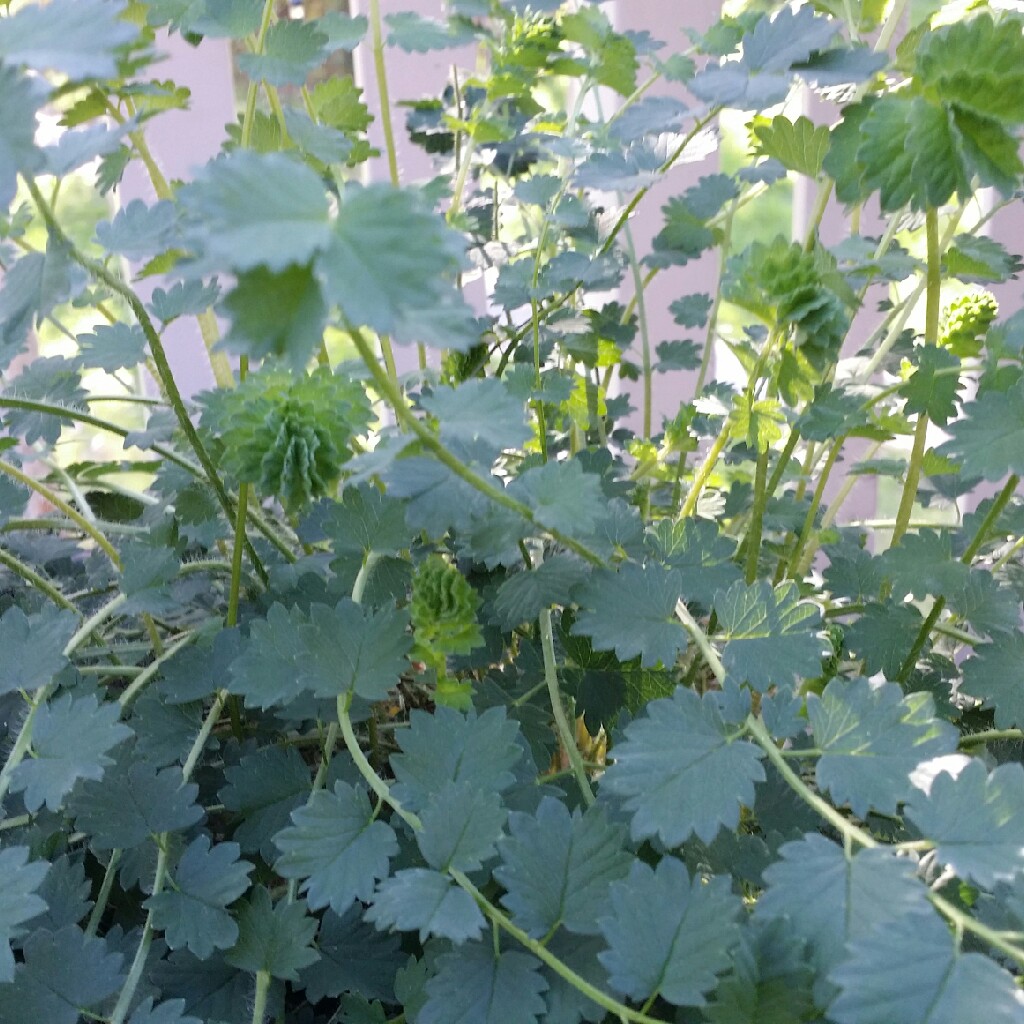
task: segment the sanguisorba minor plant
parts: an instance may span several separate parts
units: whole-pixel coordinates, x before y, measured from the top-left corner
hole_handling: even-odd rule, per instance
[[[1019,260],[983,232],[1021,198],[1024,29],[1018,3],[928,4],[858,0],[766,5],[669,42],[617,31],[600,3],[452,0],[433,20],[409,13],[278,21],[273,0],[54,0],[0,5],[0,363],[0,739],[0,1023],[137,1024],[575,1024],[579,1021],[739,1024],[1003,1024],[1024,1021],[1024,562],[1024,314],[999,308],[986,287],[1013,279]],[[150,122],[190,99],[155,66],[162,27],[201,47],[207,37],[237,40],[249,91],[219,155],[187,182],[167,181],[145,141]],[[380,111],[392,183],[360,184],[370,116],[353,81],[314,73],[336,51],[368,46],[383,96],[390,46],[422,51],[456,46],[476,51],[429,100]],[[741,112],[743,158],[669,200],[649,253],[633,242],[630,216],[673,165],[709,153],[722,112]],[[750,238],[750,223],[787,175],[813,181],[818,197],[805,238]],[[168,365],[164,331],[178,317],[198,320],[218,387],[184,396]],[[879,526],[841,526],[843,500],[864,473],[887,481],[895,512]],[[398,187],[394,139],[402,121],[439,162],[432,182]],[[668,267],[680,287],[671,308],[685,340],[651,338],[648,284]],[[834,124],[776,113],[795,89],[829,93]],[[156,200],[115,206],[119,182],[135,160],[149,173]],[[716,295],[688,291],[686,263],[709,251],[722,267]],[[827,207],[848,213],[849,237],[826,247],[818,230]],[[75,341],[48,358],[20,359],[33,335]],[[713,346],[729,344],[743,377],[715,380]],[[420,372],[399,375],[393,345],[419,345]],[[653,413],[656,384],[681,399],[662,423]],[[483,276],[487,311],[467,305],[461,288]],[[55,113],[68,131],[46,146],[36,128]],[[880,225],[879,238],[860,234],[861,210]],[[145,300],[138,290],[156,273],[168,276]],[[662,79],[688,101],[648,92]]]

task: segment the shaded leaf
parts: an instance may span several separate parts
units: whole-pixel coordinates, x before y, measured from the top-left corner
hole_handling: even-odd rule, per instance
[[[48,908],[43,897],[36,893],[51,866],[45,861],[29,861],[29,848],[21,846],[13,846],[0,850],[0,874],[4,879],[4,885],[0,892],[0,985],[14,981],[15,967],[9,941],[20,933],[19,925],[40,915]]]
[[[265,972],[276,978],[298,982],[298,971],[316,961],[320,956],[311,946],[317,930],[317,920],[308,914],[306,906],[302,901],[289,902],[282,900],[275,906],[267,889],[259,885],[239,910],[237,916],[239,935],[238,941],[225,957],[228,963],[250,973]]]
[[[454,885],[445,874],[421,868],[413,868],[400,871],[382,882],[366,915],[366,919],[382,929],[388,928],[401,931],[419,931],[420,942],[426,942],[431,935],[447,939],[457,944],[477,938],[485,926],[485,919],[471,896],[462,889]]]
[[[420,815],[423,828],[415,835],[420,849],[429,866],[441,871],[456,869],[462,871],[476,871],[495,853],[495,844],[505,823],[507,813],[497,792],[478,789],[474,781],[448,782],[436,793]]]

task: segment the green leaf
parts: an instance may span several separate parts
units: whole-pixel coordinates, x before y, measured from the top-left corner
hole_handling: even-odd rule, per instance
[[[816,179],[821,172],[823,160],[829,147],[829,129],[823,125],[815,125],[805,116],[798,117],[794,123],[783,115],[776,115],[770,122],[765,118],[756,118],[753,125],[753,133],[758,141],[760,153],[779,161],[788,169]]]
[[[1003,17],[996,22],[988,11],[954,22],[925,35],[917,54],[917,74],[927,89],[933,90],[942,101],[966,108],[982,116],[1017,124],[1024,123],[1024,23],[1013,17]]]
[[[0,24],[0,58],[6,65],[24,65],[35,71],[55,71],[73,80],[96,78],[112,78],[117,76],[116,49],[136,39],[137,30],[129,21],[119,18],[124,4],[118,0],[54,0],[43,6],[36,4],[20,7],[13,16],[5,17]]]
[[[57,931],[70,924],[78,924],[90,910],[91,885],[86,879],[83,860],[64,855],[52,860],[43,880],[37,890],[37,895],[43,899],[46,905],[44,912],[35,923],[34,927]],[[12,895],[17,899],[16,891]]]
[[[372,551],[383,554],[395,554],[408,547],[410,540],[405,521],[405,504],[370,485],[363,484],[358,486],[346,486],[340,500],[324,502],[316,511],[324,513],[317,521],[324,534],[329,538],[336,557],[331,569],[346,555],[356,555],[360,561]]]
[[[890,926],[908,913],[926,906],[926,889],[915,876],[915,864],[883,848],[865,849],[848,858],[840,846],[818,834],[808,834],[798,841],[784,844],[780,849],[781,858],[764,872],[766,887],[755,908],[755,920],[789,918],[798,937],[806,942],[819,976],[843,961],[846,943],[866,937],[876,925],[881,929]]]
[[[462,889],[454,885],[445,874],[421,868],[403,869],[382,882],[366,915],[366,919],[382,929],[387,928],[402,931],[419,931],[420,942],[426,942],[431,935],[447,939],[457,945],[478,937],[485,926],[485,919],[471,896]]]
[[[362,41],[368,29],[368,20],[364,15],[352,16],[335,11],[330,11],[314,21],[317,28],[329,37],[329,47],[332,51],[343,50],[352,50]]]
[[[637,841],[657,835],[668,847],[678,846],[694,834],[709,844],[723,825],[732,828],[738,824],[741,805],[753,805],[754,783],[765,779],[760,759],[764,756],[760,748],[745,740],[733,738],[712,693],[700,698],[694,692],[679,686],[671,698],[655,700],[647,706],[645,715],[626,726],[623,740],[614,747],[615,762],[603,776],[601,786],[620,798],[631,816],[631,834]],[[716,785],[707,787],[702,780],[713,777]]]
[[[252,622],[249,640],[230,666],[231,678],[225,683],[230,692],[243,695],[247,705],[265,709],[277,705],[285,705],[296,698],[304,688],[300,678],[299,667],[307,649],[298,629],[308,621],[297,606],[288,612],[281,604],[275,603],[269,610],[265,619]]]
[[[301,372],[321,343],[326,311],[319,285],[309,265],[292,265],[277,274],[265,267],[258,267],[238,276],[238,283],[223,299],[223,309],[231,319],[231,327],[222,344],[229,349],[259,361],[271,355],[283,360],[296,372]]]
[[[128,1024],[202,1024],[199,1018],[189,1015],[185,1016],[185,1002],[181,999],[166,1001],[154,1006],[152,997],[148,997],[139,1004],[128,1020]]]
[[[91,1010],[118,990],[124,979],[120,972],[122,956],[109,950],[104,940],[87,936],[76,926],[69,926],[55,933],[44,930],[35,931],[26,938],[23,947],[23,962],[16,967],[13,984],[0,986],[0,1024],[24,1024],[28,1021],[50,1024],[78,1024],[81,1010]]]
[[[985,702],[985,706],[993,708],[996,728],[1003,729],[1024,726],[1024,635],[1014,634],[998,637],[994,642],[975,646],[973,656],[963,663],[962,691]]]
[[[52,678],[68,664],[68,660],[61,652],[74,632],[76,624],[75,616],[71,612],[48,605],[38,613],[28,617],[18,606],[9,607],[0,618],[0,649],[5,653],[0,663],[0,695],[21,690],[34,691],[50,682]]]
[[[574,588],[586,578],[588,569],[582,562],[566,554],[557,554],[548,558],[533,570],[520,572],[510,576],[502,583],[495,598],[494,608],[498,621],[504,629],[511,630],[522,623],[534,620],[541,611],[554,605],[567,606]]]
[[[490,943],[474,943],[465,945],[441,957],[438,962],[438,972],[426,984],[427,1000],[416,1017],[418,1024],[536,1024],[546,1009],[542,994],[548,986],[540,972],[540,963],[531,956],[515,951],[495,955]]]
[[[185,950],[179,950],[151,966],[151,973],[164,998],[175,998],[183,1001],[185,1010],[207,1024],[211,1021],[222,1021],[226,1024],[250,1024],[251,1015],[248,1009],[251,1005],[253,994],[253,979],[226,963],[222,955],[216,954],[208,960],[200,961]],[[271,985],[271,1000],[280,999],[282,994],[279,985]]]
[[[470,872],[477,870],[494,855],[496,842],[506,821],[507,813],[497,792],[478,789],[474,781],[448,782],[439,790],[421,813],[422,830],[417,832],[416,837],[420,850],[428,864],[439,871],[454,869]]]
[[[203,810],[194,802],[198,792],[198,785],[181,782],[181,771],[176,767],[169,767],[157,772],[153,766],[143,762],[135,762],[107,772],[102,782],[87,782],[78,789],[72,801],[71,811],[75,817],[77,828],[89,835],[94,848],[104,850],[138,847],[153,835],[187,829],[203,818]]]
[[[995,121],[955,108],[952,112],[953,121],[967,164],[978,177],[980,186],[995,186],[1007,199],[1012,195],[1019,183],[1024,166],[1019,153],[1017,138],[1002,125]]]
[[[443,219],[427,208],[419,195],[380,184],[363,188],[351,187],[343,193],[339,213],[326,250],[318,260],[328,301],[339,304],[347,321],[395,336],[401,342],[419,341],[462,349],[477,342],[476,334],[470,330],[470,313],[451,281],[462,264],[465,244],[461,236],[445,225]],[[431,320],[438,316],[452,320],[447,324]],[[450,337],[443,332],[451,327],[457,330]]]
[[[519,399],[510,393],[505,382],[492,378],[471,380],[461,383],[457,388],[439,387],[420,401],[424,409],[438,420],[440,437],[443,441],[471,443],[481,441],[498,449],[519,448],[532,434],[525,421],[523,405]]]
[[[911,792],[910,776],[920,763],[957,750],[958,732],[948,723],[935,718],[931,694],[920,692],[904,696],[899,686],[891,682],[874,687],[867,679],[833,679],[820,699],[811,693],[807,700],[807,710],[816,743],[822,754],[815,769],[818,787],[829,792],[835,804],[848,804],[861,819],[871,810],[892,815]]]
[[[237,765],[228,766],[224,773],[226,784],[218,794],[226,809],[240,816],[241,820],[232,835],[245,852],[258,852],[269,864],[278,854],[272,838],[289,824],[291,813],[305,802],[309,794],[311,781],[310,770],[294,747],[269,746],[243,757]]]
[[[723,665],[733,678],[763,692],[776,685],[794,686],[800,679],[819,675],[825,644],[816,634],[820,624],[820,612],[814,605],[800,600],[798,586],[790,581],[774,588],[762,579],[750,587],[739,581],[716,599],[715,608],[726,643],[722,656]]]
[[[915,371],[900,389],[899,393],[906,399],[904,410],[906,414],[925,414],[934,422],[943,426],[956,414],[956,404],[963,386],[959,378],[960,360],[946,349],[928,345],[916,350],[917,364]]]
[[[211,848],[209,838],[199,835],[184,851],[172,875],[172,886],[149,898],[144,905],[151,910],[153,927],[163,931],[166,943],[172,950],[186,946],[199,960],[207,959],[215,949],[232,948],[238,937],[238,928],[226,908],[248,889],[253,865],[239,859],[239,846],[232,842],[219,843]]]
[[[684,864],[667,856],[653,869],[639,861],[634,862],[626,879],[611,884],[610,913],[599,922],[610,948],[598,958],[610,972],[610,987],[634,1000],[644,1000],[656,994],[676,1006],[704,1006],[706,993],[716,985],[717,977],[730,964],[732,951],[741,936],[735,921],[741,908],[740,899],[731,893],[728,878],[691,878]]]
[[[255,81],[262,81],[277,87],[288,85],[301,86],[305,84],[308,76],[326,60],[328,38],[315,24],[294,20],[284,20],[272,24],[266,34],[264,47],[261,53],[242,53],[236,59],[237,65],[242,72]]]
[[[465,781],[484,791],[500,792],[510,787],[516,779],[511,770],[521,758],[524,749],[518,744],[519,724],[507,718],[504,707],[490,708],[478,717],[465,716],[447,707],[438,707],[432,716],[417,710],[410,715],[410,728],[395,736],[402,752],[393,756],[391,762],[396,781],[395,796],[410,810],[419,811],[428,805],[447,783]]]
[[[757,923],[744,929],[740,945],[733,955],[733,971],[722,980],[716,991],[714,1003],[704,1011],[709,1024],[799,1024],[814,1019],[815,1010],[811,989],[812,976],[804,943],[795,939],[790,923],[783,919]]]
[[[472,26],[463,21],[443,21],[425,17],[413,11],[403,11],[385,15],[385,21],[388,27],[387,44],[398,47],[408,53],[423,53],[463,46],[473,41],[475,35]]]
[[[935,857],[948,866],[960,877],[991,889],[998,881],[1011,881],[1015,876],[1024,872],[1024,768],[1018,763],[1002,764],[989,773],[982,762],[973,759],[955,777],[942,771],[932,779],[925,794],[915,793],[907,802],[906,815],[924,835],[935,843]]]
[[[687,634],[675,614],[675,607],[682,594],[682,574],[653,563],[642,566],[627,562],[617,572],[598,570],[574,594],[580,609],[572,628],[572,634],[590,637],[595,650],[612,650],[624,662],[639,656],[643,667],[654,667],[661,663],[670,669],[687,646]]]
[[[133,369],[146,359],[146,338],[140,327],[121,323],[112,325],[100,324],[93,328],[92,333],[79,335],[77,339],[82,363],[86,367],[102,369],[111,372],[119,369]]]
[[[310,907],[317,910],[329,905],[339,915],[345,912],[355,899],[369,900],[377,880],[387,877],[390,858],[399,851],[393,828],[376,819],[366,794],[339,780],[332,791],[316,790],[305,805],[293,811],[291,817],[293,824],[275,836],[274,842],[282,852],[275,865],[276,872],[284,878],[304,879],[300,890],[307,894]]]
[[[501,864],[493,874],[506,890],[502,902],[512,914],[516,924],[533,936],[541,938],[553,932],[560,925],[577,934],[594,934],[598,932],[597,918],[606,904],[609,886],[626,875],[632,859],[625,850],[626,830],[621,826],[609,822],[606,812],[599,806],[590,807],[583,815],[578,810],[571,814],[562,802],[545,796],[533,816],[515,811],[510,817],[509,833],[500,844]]]
[[[111,252],[116,253],[132,260],[147,259],[171,247],[176,241],[177,210],[175,204],[169,201],[160,201],[150,206],[136,198],[120,209],[111,221],[101,221],[96,228],[96,240]]]
[[[1010,974],[979,953],[962,953],[957,939],[938,915],[928,909],[903,914],[882,924],[850,943],[847,959],[829,976],[843,991],[829,1007],[829,1018],[839,1024],[951,1024],[974,1018],[989,1024],[1008,1024],[1019,1021],[1024,1013],[1024,995]]]
[[[923,621],[921,614],[913,605],[891,602],[884,603],[870,602],[861,615],[844,633],[846,649],[855,657],[862,660],[864,671],[870,674],[881,672],[889,679],[898,678]]]
[[[382,700],[397,686],[402,672],[409,667],[405,657],[412,645],[408,632],[408,612],[385,608],[378,611],[358,605],[346,597],[333,608],[318,604],[311,606],[308,624],[298,626],[302,648],[299,658],[299,684],[320,697],[333,697],[351,692],[370,701]]]
[[[647,545],[658,560],[678,572],[682,594],[688,602],[692,600],[709,609],[717,594],[742,578],[742,573],[734,562],[735,544],[722,535],[717,524],[707,519],[688,518],[681,520],[662,519],[647,530]]]
[[[121,709],[116,702],[101,705],[93,694],[76,699],[70,694],[66,694],[41,706],[36,716],[32,736],[32,757],[23,760],[11,773],[11,789],[15,792],[24,791],[23,799],[27,810],[33,814],[44,805],[55,812],[61,808],[63,799],[79,779],[100,780],[106,767],[115,763],[108,752],[133,734],[131,729],[119,721]]]
[[[260,154],[239,150],[211,163],[179,193],[185,213],[185,237],[197,260],[188,268],[193,275],[224,269],[244,271],[263,266],[274,272],[284,271],[290,264],[305,264],[331,242],[331,230],[328,220],[328,204],[322,182],[314,172],[300,160],[282,153]]]
[[[13,846],[0,850],[0,874],[4,879],[4,885],[0,892],[0,984],[10,983],[15,977],[15,965],[9,941],[21,933],[19,925],[44,913],[48,904],[37,892],[51,865],[45,861],[28,861],[30,850],[23,846]]]
[[[263,972],[288,981],[298,981],[298,971],[316,961],[320,956],[312,947],[317,928],[317,921],[307,913],[307,908],[302,901],[289,902],[282,900],[275,907],[267,889],[259,885],[239,909],[237,916],[239,935],[238,941],[225,957],[228,963],[252,974]]]
[[[257,0],[216,0],[212,3],[207,0],[199,0],[198,4],[194,0],[190,5],[191,9],[181,21],[179,30],[213,38],[229,38],[241,40],[248,35],[257,33],[260,27],[261,9]]]
[[[409,959],[401,950],[398,937],[384,935],[363,920],[362,906],[355,905],[341,917],[332,913],[324,915],[316,944],[322,958],[301,972],[301,983],[310,1002],[316,1003],[327,997],[336,997],[343,992],[355,992],[369,999],[382,999],[388,1002],[394,1002],[394,981],[397,970]]]
[[[537,521],[543,526],[562,531],[574,537],[584,537],[593,530],[608,501],[602,492],[600,480],[596,474],[585,472],[579,460],[552,462],[529,468],[512,482],[508,492],[532,508]]]
[[[207,285],[200,281],[177,282],[169,290],[154,288],[151,301],[147,307],[156,318],[166,324],[182,316],[200,313],[210,308],[218,297],[219,289],[215,280]]]
[[[988,237],[959,234],[953,239],[953,243],[946,251],[942,265],[945,273],[966,282],[981,283],[1005,282],[1022,268],[1020,257],[1009,252],[1001,243]]]
[[[963,416],[949,426],[950,439],[936,448],[937,453],[950,458],[961,465],[961,473],[973,476],[981,476],[990,481],[1000,480],[1009,473],[1024,473],[1024,378],[1007,392],[988,391],[982,396],[964,405]]]
[[[16,196],[16,177],[19,172],[34,173],[43,165],[44,156],[35,144],[36,118],[38,112],[45,102],[45,93],[38,81],[29,78],[13,67],[0,65],[0,92],[6,98],[0,110],[0,206],[7,209]],[[9,25],[12,19],[5,19],[4,25]],[[0,323],[6,317],[0,316]],[[4,311],[0,302],[0,311]]]

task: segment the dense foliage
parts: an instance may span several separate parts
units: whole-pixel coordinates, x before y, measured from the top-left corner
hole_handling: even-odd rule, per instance
[[[1022,263],[982,230],[1022,194],[1024,19],[1003,3],[914,4],[877,0],[762,5],[687,36],[618,32],[599,2],[451,0],[434,21],[411,13],[278,22],[272,0],[54,0],[10,5],[0,18],[0,347],[0,1024],[261,1024],[517,1024],[619,1021],[727,1024],[1000,1024],[1024,1021],[1024,501],[1024,317],[985,290],[1013,279]],[[155,64],[161,26],[189,40],[235,39],[250,86],[220,155],[186,183],[166,181],[145,140],[149,123],[190,100]],[[419,52],[465,46],[474,57],[429,99],[381,112],[391,184],[359,185],[371,116],[351,79],[315,75],[332,54],[366,46],[382,85],[390,47]],[[219,386],[184,398],[164,352],[166,326],[195,317]],[[669,201],[649,252],[636,251],[630,215],[676,164],[708,159],[708,173]],[[805,238],[759,233],[787,180],[810,179],[818,193]],[[400,187],[393,138],[398,118],[438,162],[434,181]],[[894,514],[842,527],[841,504],[866,475],[893,495]],[[677,339],[652,338],[649,283],[671,273]],[[156,200],[114,205],[123,172],[136,160],[149,172]],[[722,266],[716,295],[688,289],[686,265],[707,253]],[[724,111],[745,128],[728,160],[712,156]],[[818,239],[823,215],[844,207],[852,229],[837,246]],[[825,98],[813,119],[779,107],[798,88]],[[420,371],[399,375],[392,345],[420,345]],[[716,344],[742,368],[726,382],[711,372]],[[44,145],[36,122],[56,112],[67,132]],[[34,335],[51,344],[46,357],[19,360]],[[671,414],[657,422],[657,392],[673,395]],[[484,280],[487,311],[464,298]]]

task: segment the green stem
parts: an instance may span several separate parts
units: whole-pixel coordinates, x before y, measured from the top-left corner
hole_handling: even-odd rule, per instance
[[[181,650],[195,641],[200,634],[199,629],[185,635],[176,641],[141,671],[121,694],[118,700],[122,710],[128,706],[159,672],[162,667]]]
[[[746,726],[750,734],[764,750],[767,756],[783,778],[802,800],[810,806],[844,836],[867,848],[877,846],[875,839],[867,832],[849,821],[818,794],[812,791],[789,765],[761,720],[752,715],[747,718]]]
[[[595,802],[595,797],[588,778],[576,740],[575,733],[570,724],[565,712],[559,687],[554,649],[551,613],[550,609],[543,609],[539,617],[539,624],[543,655],[545,681],[559,738],[565,751],[585,803],[589,806]]]
[[[422,824],[418,816],[407,810],[392,795],[389,787],[378,775],[363,753],[356,738],[349,713],[352,701],[352,692],[340,695],[337,699],[337,714],[341,731],[346,747],[358,770],[373,792],[382,802],[388,805],[415,831],[422,830]]]
[[[974,733],[962,735],[959,741],[959,747],[971,747],[983,744],[1006,741],[1017,742],[1024,741],[1024,730],[1018,729],[1005,729],[1001,730],[985,730]]]
[[[449,868],[449,873],[455,882],[472,897],[488,919],[512,937],[555,972],[560,977],[586,997],[624,1021],[631,1021],[637,1024],[665,1024],[665,1022],[637,1011],[615,1000],[588,982],[551,953],[540,941],[534,939],[516,925],[488,900],[463,872]]]
[[[653,376],[650,336],[647,317],[644,286],[631,230],[627,222],[623,230],[624,246],[629,264],[634,287],[634,300],[636,304],[641,342],[642,373],[643,379],[643,403],[642,410],[643,440],[649,440],[652,432]]]
[[[271,983],[271,976],[269,972],[263,971],[258,971],[255,980],[255,992],[251,1020],[252,1024],[264,1024],[269,991]]]
[[[965,550],[961,557],[961,562],[966,565],[970,564],[975,556],[986,541],[990,532],[995,525],[1003,511],[1013,495],[1019,483],[1019,477],[1015,474],[1009,477],[1006,483],[991,505],[971,542]]]
[[[0,546],[0,563],[34,587],[50,599],[54,604],[63,609],[70,610],[80,617],[82,614],[74,604],[70,601],[51,583],[44,577],[29,566]]]
[[[31,744],[35,718],[39,709],[49,698],[57,688],[56,684],[51,680],[39,688],[31,699],[29,708],[0,773],[0,805],[9,790],[14,771],[27,754]],[[84,622],[70,639],[63,650],[64,657],[69,657],[92,633],[101,624],[116,613],[127,600],[127,595],[119,594]]]
[[[984,925],[933,891],[927,890],[927,896],[931,903],[951,922],[962,932],[969,932],[1024,967],[1024,949],[1010,943],[998,932]]]
[[[730,430],[729,420],[727,416],[720,432],[710,448],[696,474],[693,482],[679,515],[680,520],[694,515],[701,492],[716,467],[718,459],[728,442]]]
[[[772,498],[779,486],[798,443],[800,439],[800,432],[795,428],[791,428],[786,444],[780,453],[778,461],[768,482],[766,490],[767,498]]]
[[[116,875],[122,853],[121,849],[116,848],[111,851],[97,898],[89,917],[85,931],[86,936],[95,936],[106,908]]]
[[[896,681],[905,682],[909,677],[915,666],[919,655],[945,607],[946,601],[945,596],[937,596],[927,616],[921,626],[909,652],[899,668]]]
[[[762,537],[763,515],[767,499],[766,479],[767,473],[768,449],[759,454],[756,462],[751,523],[746,538],[745,577],[748,585],[752,585],[757,578]]]
[[[428,427],[410,413],[399,391],[378,365],[369,344],[358,327],[349,326],[348,330],[373,379],[375,387],[393,409],[400,426],[412,432],[435,457],[459,478],[498,504],[515,512],[534,526],[550,535],[556,541],[593,565],[604,566],[604,560],[589,548],[557,529],[540,524],[530,507],[509,496],[506,492],[470,470],[461,460],[448,451]]]
[[[719,684],[724,684],[727,677],[727,673],[721,660],[714,648],[708,636],[691,614],[683,601],[678,600],[675,607],[675,613],[700,650],[705,662],[711,670]]]
[[[818,480],[803,526],[800,536],[793,550],[787,572],[793,579],[799,579],[806,573],[817,549],[817,542],[812,543],[816,518],[822,502],[825,488],[834,465],[842,448],[844,438],[840,437],[832,445],[819,475]]]
[[[153,919],[154,913],[151,909],[147,916],[132,965],[109,1019],[109,1024],[122,1024],[127,1016],[136,990],[142,977],[154,934]],[[151,896],[157,896],[163,889],[166,879],[168,864],[168,834],[164,833],[157,837],[158,855]]]
[[[721,282],[724,281],[727,264],[731,248],[732,234],[735,217],[739,204],[735,199],[729,206],[722,228],[723,235],[720,245],[718,274],[719,286],[716,290],[709,313],[702,358],[694,388],[694,401],[701,395],[710,369],[722,299],[722,291]]]
[[[71,520],[102,549],[117,570],[121,571],[121,560],[116,550],[94,524],[85,516],[47,487],[4,460],[0,459],[0,471],[41,496]]]
[[[227,702],[229,695],[227,690],[219,690],[216,695],[210,709],[205,718],[201,728],[189,750],[182,767],[182,773],[183,781],[186,782],[190,779],[207,741],[222,713]]]

